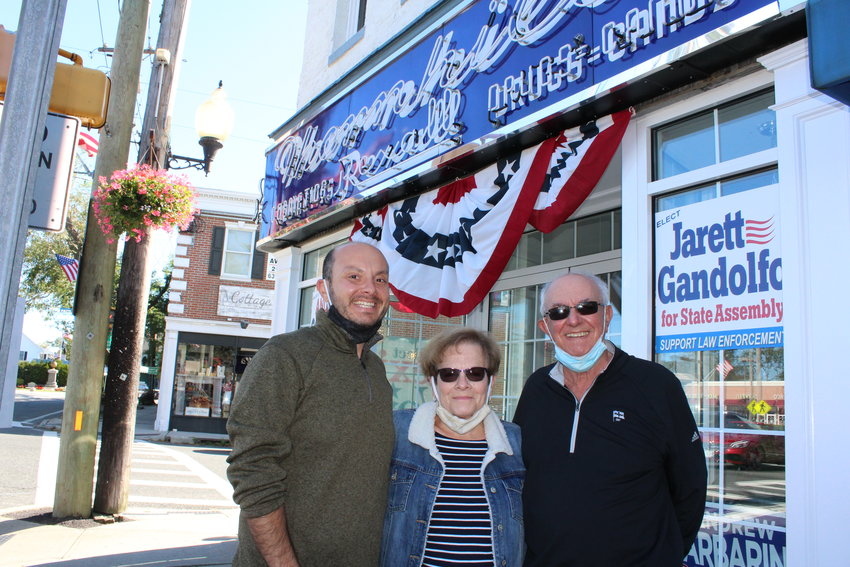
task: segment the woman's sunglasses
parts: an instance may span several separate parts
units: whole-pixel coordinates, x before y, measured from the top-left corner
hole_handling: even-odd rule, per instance
[[[578,303],[574,306],[563,305],[554,307],[545,312],[544,315],[548,317],[552,320],[561,320],[565,319],[569,316],[570,310],[574,308],[579,315],[591,315],[597,313],[602,303],[595,301],[586,301]]]
[[[479,382],[488,376],[488,372],[486,368],[482,367],[473,367],[467,369],[445,368],[437,369],[436,374],[439,379],[444,382],[449,383],[456,381],[462,372],[464,373],[469,381],[474,382]]]

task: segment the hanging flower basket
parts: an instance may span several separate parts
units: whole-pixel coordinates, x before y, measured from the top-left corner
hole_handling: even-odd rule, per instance
[[[133,238],[138,242],[146,232],[156,228],[172,230],[175,225],[183,229],[187,228],[195,213],[193,188],[185,177],[170,174],[167,170],[157,170],[147,165],[137,165],[129,169],[115,171],[108,180],[104,177],[99,177],[99,185],[93,196],[93,208],[99,225],[110,243],[123,235],[126,240]]]

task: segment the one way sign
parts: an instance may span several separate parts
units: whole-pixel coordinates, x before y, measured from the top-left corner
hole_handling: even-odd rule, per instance
[[[63,231],[67,209],[68,193],[72,177],[75,150],[80,127],[80,119],[48,112],[42,137],[29,220],[29,228],[53,231]],[[0,117],[4,106],[0,102]]]

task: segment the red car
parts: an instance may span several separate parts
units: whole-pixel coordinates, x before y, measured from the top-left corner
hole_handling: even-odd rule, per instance
[[[724,412],[724,442],[723,459],[725,464],[737,467],[741,469],[759,469],[763,463],[768,462],[784,465],[784,436],[767,433],[769,429],[740,414],[729,412]],[[706,456],[713,458],[716,462],[719,458],[718,442],[720,433],[709,433],[706,437]]]

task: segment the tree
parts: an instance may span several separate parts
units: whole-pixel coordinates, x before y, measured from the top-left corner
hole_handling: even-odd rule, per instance
[[[75,187],[71,192],[69,199],[69,210],[66,218],[65,229],[61,232],[54,232],[35,230],[29,230],[23,261],[23,272],[19,293],[25,299],[27,311],[34,310],[44,311],[55,318],[59,308],[72,306],[74,298],[75,284],[69,281],[59,265],[55,253],[79,259],[83,244],[83,237],[87,220],[88,200],[87,195]]]
[[[163,270],[162,278],[153,279],[149,295],[146,322],[146,339],[148,344],[147,361],[147,366],[153,366],[158,367],[164,338],[165,322],[169,297],[169,292],[174,262],[170,262]]]

